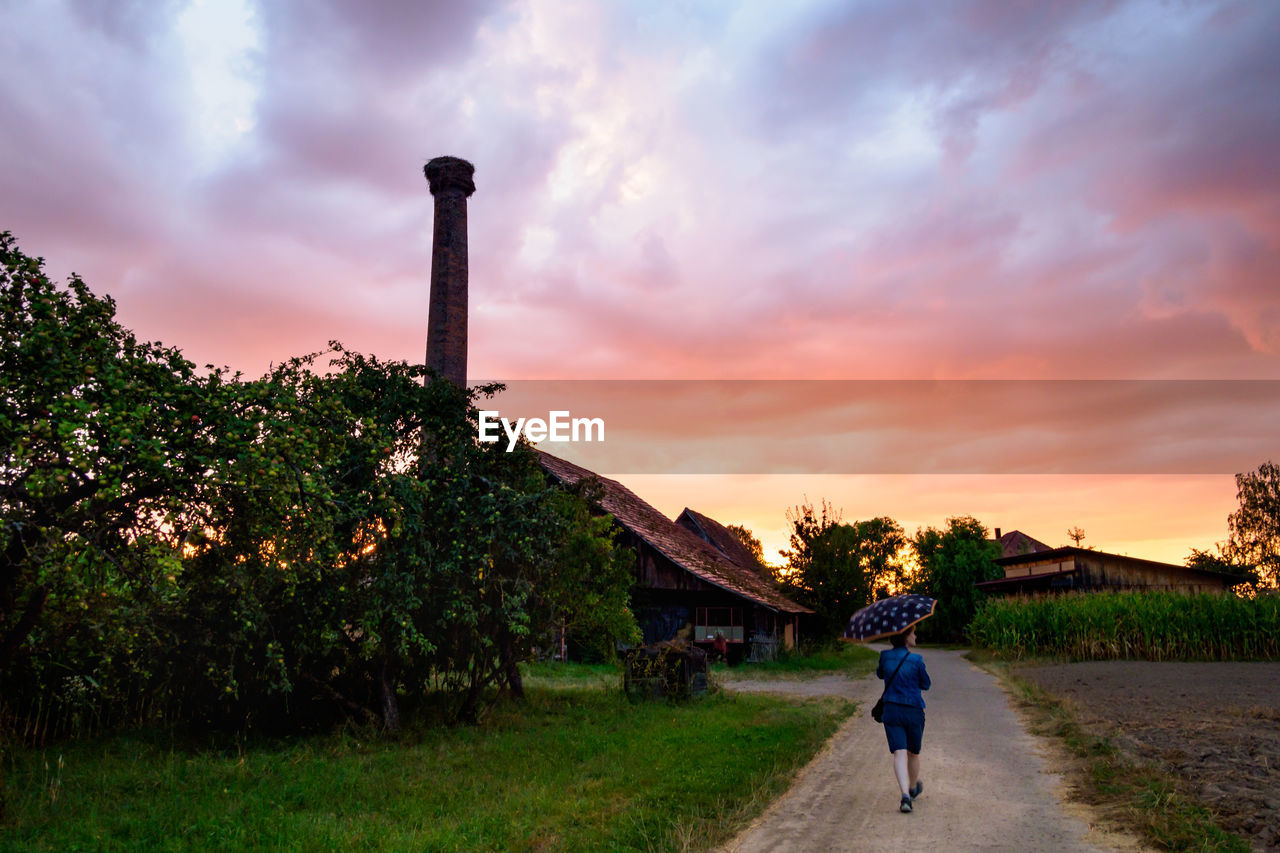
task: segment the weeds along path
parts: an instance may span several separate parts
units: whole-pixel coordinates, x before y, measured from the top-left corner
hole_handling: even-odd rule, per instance
[[[882,726],[872,720],[868,711],[879,695],[882,683],[873,676],[857,680],[830,677],[801,681],[730,681],[725,689],[812,695],[831,692],[861,701],[860,708],[798,776],[792,788],[722,851],[729,853],[754,853],[758,851],[843,851],[865,849],[888,851],[952,850],[1087,851],[1134,849],[1133,842],[1094,831],[1081,808],[1064,804],[1061,779],[1039,742],[1026,731],[997,679],[962,659],[963,652],[926,649],[922,651],[934,686],[926,695],[927,717],[922,756],[923,793],[911,815],[898,812],[899,795]]]

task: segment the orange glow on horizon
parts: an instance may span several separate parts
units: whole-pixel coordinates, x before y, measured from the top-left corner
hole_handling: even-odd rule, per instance
[[[1066,531],[1075,525],[1085,529],[1084,547],[1180,565],[1192,548],[1207,549],[1227,537],[1227,517],[1237,506],[1233,477],[1213,475],[669,475],[635,475],[615,478],[671,519],[687,506],[724,524],[742,524],[762,542],[766,563],[776,568],[786,563],[779,553],[790,547],[786,510],[805,501],[829,500],[846,522],[886,515],[899,523],[909,537],[922,527],[943,527],[950,516],[973,515],[990,530],[1019,530],[1054,547],[1070,544]]]

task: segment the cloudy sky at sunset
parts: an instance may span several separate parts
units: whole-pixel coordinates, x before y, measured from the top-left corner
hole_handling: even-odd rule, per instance
[[[470,376],[503,379],[1003,379],[1280,380],[1280,4],[1272,2],[834,2],[743,3],[234,0],[0,2],[0,225],[61,278],[73,270],[118,302],[120,320],[143,337],[181,347],[190,359],[260,374],[274,361],[323,348],[329,339],[389,359],[421,360],[425,344],[432,207],[421,165],[444,153],[473,161],[477,191],[470,201]],[[1173,561],[1222,537],[1235,494],[1231,474],[1063,474],[1050,464],[1015,475],[976,464],[970,473],[792,476],[643,474],[621,480],[672,516],[684,506],[759,529],[772,551],[785,544],[783,508],[827,496],[851,518],[890,514],[910,529],[962,513],[1060,545],[1070,525],[1086,528],[1086,545]],[[1116,427],[1140,445],[1150,420]]]

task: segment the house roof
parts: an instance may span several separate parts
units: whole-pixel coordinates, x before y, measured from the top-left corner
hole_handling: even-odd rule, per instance
[[[996,540],[1001,549],[1000,558],[1010,557],[1048,551],[1052,550],[1052,547],[1017,530],[1011,530],[1001,536]]]
[[[655,549],[673,563],[703,581],[774,610],[790,613],[808,613],[813,612],[797,604],[774,589],[751,570],[738,565],[696,534],[672,521],[617,481],[602,477],[584,468],[541,451],[535,451],[543,468],[558,481],[573,484],[584,478],[596,478],[604,490],[598,501],[600,507],[612,515],[618,524]]]

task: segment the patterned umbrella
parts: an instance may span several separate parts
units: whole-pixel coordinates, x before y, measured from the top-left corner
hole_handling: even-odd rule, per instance
[[[931,615],[936,605],[935,599],[923,595],[905,594],[876,601],[854,614],[844,634],[844,638],[859,642],[865,642],[885,638],[902,632]]]

